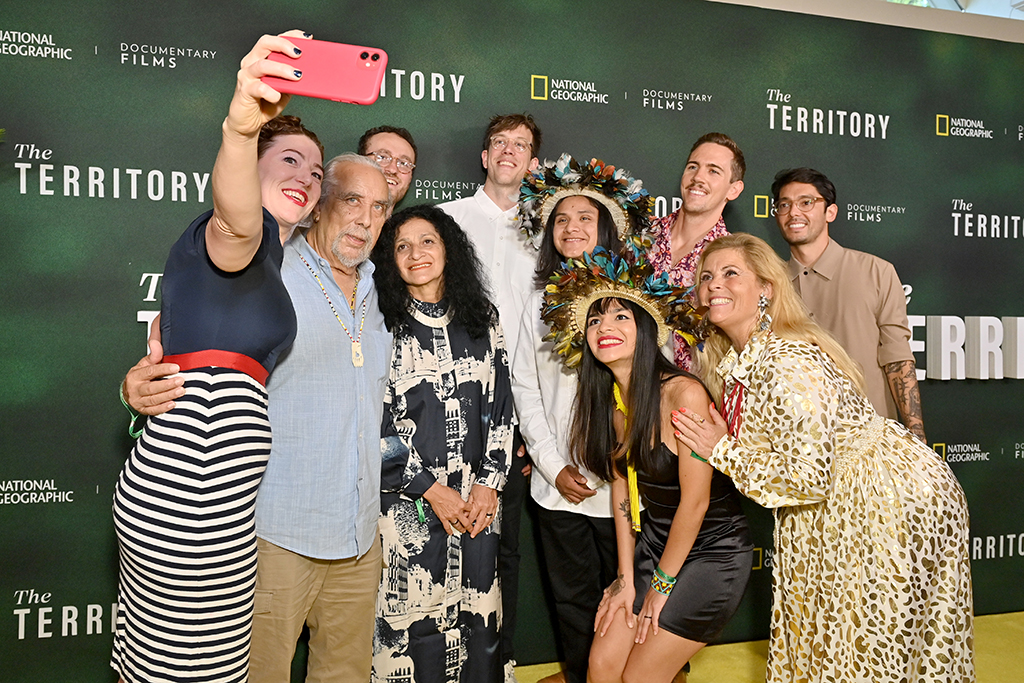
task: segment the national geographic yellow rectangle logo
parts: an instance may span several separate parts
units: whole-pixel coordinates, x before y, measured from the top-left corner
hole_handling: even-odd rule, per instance
[[[754,217],[759,218],[767,218],[770,216],[771,200],[769,196],[765,195],[754,195]]]
[[[536,100],[548,100],[548,77],[543,75],[531,75],[531,99]]]
[[[762,569],[763,565],[763,549],[759,547],[755,547],[753,551],[754,555],[754,559],[753,563],[752,570],[758,570]]]
[[[935,452],[939,455],[942,461],[946,461],[946,443],[934,443],[932,447]]]
[[[949,115],[937,114],[936,117],[936,136],[949,136]]]

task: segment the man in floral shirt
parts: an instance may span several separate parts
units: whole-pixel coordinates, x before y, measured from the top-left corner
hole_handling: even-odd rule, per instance
[[[744,188],[745,163],[742,151],[730,137],[721,133],[708,133],[699,138],[692,147],[680,181],[682,205],[676,212],[652,221],[653,244],[648,255],[650,261],[659,274],[667,271],[673,284],[688,287],[694,284],[696,265],[707,243],[728,233],[722,214],[726,203],[737,198]],[[674,360],[679,367],[690,371],[692,359],[689,347],[679,336],[673,336]]]

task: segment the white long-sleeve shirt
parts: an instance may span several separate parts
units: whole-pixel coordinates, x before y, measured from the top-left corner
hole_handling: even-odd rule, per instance
[[[553,343],[540,341],[549,330],[539,316],[544,293],[535,290],[527,299],[519,328],[517,347],[513,361],[513,393],[520,420],[520,429],[534,464],[534,472],[531,478],[531,495],[537,503],[546,509],[573,512],[593,517],[612,517],[610,487],[594,474],[581,468],[581,472],[587,479],[587,485],[598,493],[574,505],[562,497],[555,486],[555,480],[560,471],[569,464],[569,432],[577,383],[575,370],[566,369],[553,350]]]
[[[469,236],[485,271],[493,302],[498,310],[510,358],[514,357],[525,299],[532,290],[532,278],[536,266],[537,250],[528,244],[515,225],[519,207],[504,211],[493,202],[481,186],[473,196],[440,204],[439,208],[450,214]]]

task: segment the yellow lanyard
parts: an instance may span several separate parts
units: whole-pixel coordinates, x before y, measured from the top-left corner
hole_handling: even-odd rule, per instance
[[[632,531],[636,532],[640,532],[640,506],[636,472],[634,466],[630,461],[628,449],[626,456],[627,466],[627,475],[629,495],[629,504]],[[624,434],[626,424],[627,410],[622,398],[618,383],[613,384],[613,393],[617,409],[624,415]]]

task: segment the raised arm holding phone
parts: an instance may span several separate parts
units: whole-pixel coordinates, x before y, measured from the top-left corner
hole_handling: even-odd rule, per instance
[[[267,74],[294,80],[301,76],[293,67],[266,59],[272,53],[294,56],[300,52],[287,38],[303,35],[292,31],[284,36],[263,36],[241,62],[212,178],[213,209],[196,219],[172,247],[164,273],[159,340],[128,375],[128,396],[140,411],[159,416],[148,421],[119,478],[114,495],[114,515],[120,550],[119,595],[111,664],[123,681],[246,680],[256,575],[255,496],[271,449],[265,382],[281,352],[291,344],[297,327],[291,301],[281,279],[282,242],[318,205],[323,175],[323,146],[296,118],[279,116],[288,99],[259,79]],[[156,382],[147,381],[168,373],[176,376]],[[169,363],[158,363],[165,349]]]

